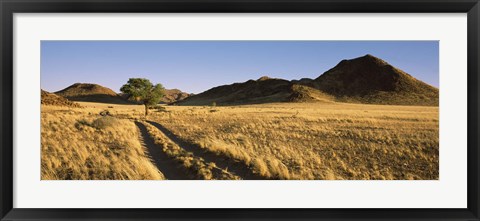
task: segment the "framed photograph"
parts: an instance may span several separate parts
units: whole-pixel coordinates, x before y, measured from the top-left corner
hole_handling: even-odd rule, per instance
[[[168,220],[274,220],[336,219],[341,220],[379,219],[392,220],[479,220],[479,141],[478,137],[479,51],[479,0],[385,1],[297,1],[267,0],[255,1],[167,0],[19,1],[1,0],[1,165],[1,220],[130,220],[145,219]]]

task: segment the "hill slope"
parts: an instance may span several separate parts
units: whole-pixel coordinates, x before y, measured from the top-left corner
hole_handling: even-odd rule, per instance
[[[180,101],[190,96],[192,94],[187,93],[177,89],[165,89],[165,93],[163,98],[162,96],[161,102],[164,103],[168,104]]]
[[[344,60],[314,80],[313,86],[322,91],[337,97],[341,101],[349,101],[365,103],[386,104],[427,105],[438,105],[439,93],[438,89],[416,79],[403,71],[392,66],[386,62],[378,58],[371,55],[365,55],[365,56],[349,60]]]
[[[295,83],[291,85],[290,90],[290,94],[287,101],[294,102],[315,102],[332,103],[336,100],[335,97],[316,89],[308,85],[303,85]]]
[[[65,98],[49,92],[42,90],[41,91],[41,104],[46,105],[60,106],[75,107],[81,107],[80,105]]]
[[[106,103],[125,104],[130,103],[124,99],[112,90],[108,88],[96,84],[84,83],[76,83],[62,90],[54,93],[73,101],[99,102]]]
[[[250,80],[246,82],[220,86],[211,89],[199,94],[191,96],[176,103],[180,105],[210,105],[214,102],[220,105],[258,104],[262,103],[283,102],[323,102],[332,103],[336,98],[332,96],[314,88],[310,84],[303,84],[297,81],[293,82],[282,79],[278,79],[263,77],[257,80]]]
[[[237,83],[215,87],[199,94],[191,96],[177,103],[183,105],[209,105],[213,103],[228,105],[264,103],[287,101],[291,93],[290,92],[291,83],[289,81],[281,79],[276,79],[265,77],[263,77],[257,80],[251,80],[241,83]]]

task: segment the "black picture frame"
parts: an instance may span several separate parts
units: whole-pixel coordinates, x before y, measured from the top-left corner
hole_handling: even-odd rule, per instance
[[[345,220],[451,220],[479,220],[479,140],[478,127],[480,122],[478,116],[479,105],[478,101],[479,89],[479,20],[480,6],[478,0],[336,0],[222,0],[87,0],[83,1],[73,0],[0,0],[1,19],[0,64],[1,99],[0,138],[1,147],[0,182],[0,214],[1,220],[130,220],[148,219],[169,220],[271,220],[275,219],[284,220],[326,219]],[[249,12],[258,13],[304,13],[421,13],[468,13],[468,158],[468,208],[464,209],[54,209],[21,209],[13,208],[13,125],[13,17],[14,13],[85,13],[95,13],[171,13],[175,12],[216,13],[245,13]]]

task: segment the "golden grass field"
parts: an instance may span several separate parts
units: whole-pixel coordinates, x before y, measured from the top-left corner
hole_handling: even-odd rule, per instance
[[[407,179],[434,180],[439,178],[439,120],[438,107],[429,107],[324,103],[282,103],[219,107],[197,106],[167,106],[159,110],[152,110],[147,119],[143,117],[143,105],[119,105],[79,102],[84,108],[74,108],[50,106],[42,106],[42,179],[150,179],[308,179],[335,180],[339,179],[354,180],[403,180]],[[98,114],[106,109],[114,116],[104,117]]]

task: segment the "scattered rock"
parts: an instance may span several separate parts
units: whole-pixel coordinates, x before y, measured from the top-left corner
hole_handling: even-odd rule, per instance
[[[113,116],[108,110],[104,110],[99,113],[101,116]]]

